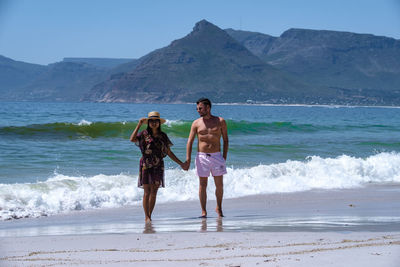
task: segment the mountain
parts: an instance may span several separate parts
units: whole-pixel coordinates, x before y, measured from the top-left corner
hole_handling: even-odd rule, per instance
[[[135,61],[135,59],[113,58],[77,58],[69,57],[63,59],[63,62],[84,63],[95,66],[100,68],[111,69],[123,64],[133,61]]]
[[[269,50],[270,47],[274,42],[277,38],[266,34],[255,32],[243,31],[239,30],[228,29],[224,30],[232,37],[247,48],[247,49],[255,55],[261,58],[262,58],[265,52],[263,51],[268,50]]]
[[[11,93],[14,90],[23,87],[27,85],[31,82],[38,76],[45,72],[46,68],[45,66],[17,61],[11,59],[0,55],[0,99],[4,98],[4,95]]]
[[[95,66],[84,63],[62,62],[47,65],[45,70],[35,77],[29,84],[12,91],[12,93],[8,94],[8,99],[14,100],[33,101],[78,101],[83,95],[88,90],[94,85],[107,78],[107,73],[104,69],[95,67]]]
[[[313,84],[337,89],[349,95],[353,103],[358,103],[364,101],[371,104],[400,104],[400,40],[368,34],[359,34],[353,33],[321,30],[291,29],[284,32],[279,38],[263,34],[229,29],[225,31],[265,62],[281,70],[288,72]]]
[[[132,69],[137,63],[135,59],[119,59],[87,58],[65,58],[63,61],[47,65],[47,66],[18,62],[8,58],[0,56],[0,89],[1,93],[0,100],[13,101],[78,101],[95,85],[107,79],[113,75]]]
[[[0,101],[80,101],[125,102],[160,102],[164,103],[191,102],[202,96],[210,97],[214,102],[243,102],[280,103],[376,105],[400,105],[400,41],[392,38],[363,34],[323,30],[289,29],[280,36],[276,37],[261,33],[229,29],[223,30],[207,21],[203,20],[196,24],[191,33],[180,39],[173,41],[169,46],[158,49],[138,59],[78,58],[66,58],[62,61],[45,66],[21,62],[0,55]]]
[[[323,88],[304,84],[300,79],[296,79],[262,61],[224,31],[206,20],[202,20],[195,25],[192,32],[183,38],[172,42],[169,46],[156,50],[140,59],[140,63],[130,72],[115,76],[106,81],[95,86],[83,100],[90,101],[115,102],[192,102],[202,96],[208,96],[217,102],[246,102],[247,100],[268,101],[279,103],[301,101],[310,98],[317,100],[320,95],[325,96],[332,93]],[[319,92],[324,92],[316,97],[313,97]]]

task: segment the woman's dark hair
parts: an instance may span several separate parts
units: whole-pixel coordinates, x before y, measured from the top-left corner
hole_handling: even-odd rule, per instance
[[[149,124],[149,122],[147,122],[147,129],[146,129],[149,135],[150,134],[152,136],[153,136],[153,132],[150,127]],[[162,133],[161,125],[161,121],[160,120],[156,120],[159,122],[159,126],[158,129],[159,133]]]
[[[202,104],[210,107],[211,109],[211,101],[209,99],[205,98],[201,98],[197,100],[196,104],[202,103]]]

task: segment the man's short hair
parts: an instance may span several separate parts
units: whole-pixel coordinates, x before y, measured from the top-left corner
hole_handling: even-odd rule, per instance
[[[201,98],[197,100],[196,104],[203,103],[201,104],[206,105],[210,107],[210,109],[212,105],[210,100],[206,98]]]

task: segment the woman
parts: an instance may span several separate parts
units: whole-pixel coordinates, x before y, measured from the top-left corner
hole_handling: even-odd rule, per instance
[[[135,142],[139,146],[142,153],[142,156],[140,160],[140,168],[138,182],[138,187],[144,188],[143,205],[146,222],[151,222],[151,215],[155,205],[157,192],[159,187],[165,187],[164,180],[164,163],[163,158],[167,155],[183,168],[183,163],[174,154],[170,149],[172,144],[167,135],[161,131],[161,124],[165,123],[165,119],[161,118],[159,112],[153,111],[148,113],[148,118],[141,118],[138,123],[130,138],[131,142]],[[147,128],[139,133],[138,132],[143,123],[147,123]]]

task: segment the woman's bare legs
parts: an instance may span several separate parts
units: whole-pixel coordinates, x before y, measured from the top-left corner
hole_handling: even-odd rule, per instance
[[[144,193],[143,198],[143,207],[145,215],[145,221],[147,222],[151,222],[151,218],[150,207],[149,203],[151,192],[151,188],[149,184],[143,184]]]
[[[149,207],[149,213],[150,219],[151,221],[151,216],[154,208],[155,206],[156,201],[157,193],[159,187],[159,183],[155,183],[150,185],[150,190]]]

